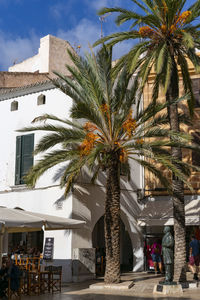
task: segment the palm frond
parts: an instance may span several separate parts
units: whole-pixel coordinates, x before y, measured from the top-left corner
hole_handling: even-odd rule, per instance
[[[81,143],[79,142],[85,138],[85,132],[83,131],[71,130],[65,129],[65,131],[61,133],[59,131],[53,134],[46,135],[40,139],[39,143],[37,144],[35,149],[34,152],[35,155],[42,152],[46,151],[53,147],[62,143],[64,143],[66,149],[67,145],[68,146],[72,147],[72,144]]]
[[[48,170],[56,165],[70,160],[77,156],[77,152],[76,154],[75,151],[57,150],[47,154],[32,167],[29,172],[24,178],[25,181],[28,186],[33,187],[35,186],[37,180]]]
[[[104,43],[108,41],[109,40],[111,40],[111,42],[107,43],[108,47],[113,46],[118,43],[125,40],[134,39],[139,39],[140,37],[138,31],[131,30],[133,31],[121,32],[112,34],[106,37],[100,39],[96,41],[93,45],[93,47],[97,47],[96,46]]]

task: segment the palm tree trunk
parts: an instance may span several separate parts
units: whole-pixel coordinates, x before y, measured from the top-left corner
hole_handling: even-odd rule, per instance
[[[106,195],[105,212],[104,224],[105,232],[106,258],[106,267],[104,279],[106,283],[120,283],[120,189],[118,167],[119,169],[118,162],[118,154],[116,153],[112,153],[107,173]]]
[[[174,257],[174,280],[180,282],[186,281],[186,237],[185,222],[184,185],[182,181],[180,180],[173,174],[172,182],[173,194],[172,201],[173,199],[174,221],[174,236],[175,240]],[[171,76],[170,84],[166,95],[166,99],[169,103],[178,97],[178,90],[179,92],[178,83],[178,77],[176,65],[174,58],[172,56],[173,66],[173,70]],[[170,105],[168,111],[170,123],[170,129],[176,131],[180,131],[179,124],[178,113],[178,109],[177,105]],[[171,151],[172,155],[175,159],[182,160],[182,152],[180,148],[172,147]],[[181,169],[181,166],[177,164],[176,167]]]

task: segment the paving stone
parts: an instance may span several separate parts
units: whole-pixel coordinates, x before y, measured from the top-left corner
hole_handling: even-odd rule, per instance
[[[200,300],[200,287],[194,288],[183,288],[183,294],[171,294],[165,295],[157,294],[159,295],[153,294],[153,290],[154,286],[164,279],[161,275],[150,274],[146,272],[140,272],[134,273],[130,272],[123,274],[121,278],[123,282],[133,282],[134,284],[131,288],[123,289],[90,289],[89,286],[95,283],[103,283],[103,278],[80,283],[67,283],[62,289],[61,293],[40,295],[39,297],[31,296],[23,296],[22,300],[83,300],[180,300]],[[190,283],[194,283],[192,274],[188,272],[187,277]]]
[[[183,294],[183,290],[181,284],[167,285],[160,284],[156,284],[154,287],[153,294],[167,295],[182,294]]]
[[[102,283],[98,283],[90,285],[89,288],[95,290],[113,289],[116,290],[125,290],[129,289],[133,287],[134,283],[133,281],[124,281],[126,282],[122,282],[117,284],[105,284],[104,282]]]

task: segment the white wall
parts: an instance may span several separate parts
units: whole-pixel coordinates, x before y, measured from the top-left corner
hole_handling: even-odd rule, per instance
[[[17,129],[20,129],[26,126],[32,126],[31,122],[34,118],[46,113],[53,114],[59,117],[67,118],[69,115],[69,110],[71,106],[71,99],[64,94],[60,91],[56,89],[52,89],[45,91],[39,92],[3,101],[0,102],[0,125],[2,129],[0,134],[2,145],[0,148],[0,153],[1,157],[0,164],[1,169],[0,180],[0,191],[9,190],[14,185],[16,140],[16,136],[30,133],[24,133],[16,132]],[[53,181],[52,177],[55,171],[51,172],[51,170],[47,176],[43,176],[39,181],[36,186],[36,188],[55,184],[57,183]],[[40,94],[44,94],[46,97],[46,104],[37,106],[37,98]],[[11,102],[18,100],[19,106],[17,111],[10,111]],[[35,134],[35,146],[37,143],[44,133],[37,131]],[[36,160],[40,157],[38,156],[34,159]],[[39,125],[42,123],[38,123]]]
[[[66,231],[46,232],[45,237],[54,237],[55,241],[54,259],[57,260],[57,264],[62,264],[66,266],[66,261],[68,261],[64,277],[66,282],[72,279],[71,268],[72,248],[92,248],[92,232],[95,225],[99,219],[104,213],[105,189],[105,175],[101,174],[97,181],[97,185],[91,185],[88,178],[85,174],[80,184],[75,184],[73,196],[69,195],[67,199],[56,202],[62,197],[63,192],[58,185],[59,182],[53,179],[56,171],[59,168],[54,168],[45,173],[38,181],[34,189],[30,190],[23,186],[15,186],[15,164],[16,136],[26,134],[17,132],[15,130],[31,125],[31,121],[36,117],[47,113],[66,118],[69,116],[69,110],[71,106],[71,99],[57,89],[38,92],[0,102],[0,125],[2,129],[0,135],[1,139],[0,156],[0,204],[9,207],[20,207],[24,209],[40,212],[86,220],[88,225],[83,229],[72,231]],[[121,186],[122,190],[121,197],[121,217],[129,233],[132,242],[134,262],[134,271],[141,269],[143,265],[143,255],[140,229],[137,224],[137,217],[142,209],[137,202],[136,190],[142,187],[142,168],[132,162],[132,179],[129,183],[126,178],[122,178]],[[46,97],[46,104],[37,106],[37,97],[43,93]],[[10,111],[11,102],[15,100],[19,103],[18,111]],[[35,145],[44,133],[36,131],[35,134]],[[41,157],[36,156],[35,161]]]
[[[78,183],[74,185],[73,200],[73,217],[75,218],[80,217],[88,223],[85,228],[72,233],[72,248],[76,248],[80,247],[87,248],[92,248],[92,233],[95,225],[104,214],[105,200],[105,178],[102,174],[97,182],[99,185],[93,185],[89,183],[89,180],[84,180],[84,178]],[[137,201],[137,197],[136,188],[142,188],[140,180],[140,173],[142,168],[134,164],[133,166],[135,175],[130,182],[122,181],[121,188],[121,218],[129,234],[131,240],[133,252],[133,271],[138,271],[143,269],[143,242],[141,230],[137,223],[137,218],[140,213],[142,208]]]
[[[66,118],[69,116],[69,110],[71,106],[71,99],[57,89],[52,89],[45,91],[39,92],[3,101],[0,102],[0,125],[1,129],[0,136],[1,140],[0,155],[1,159],[0,160],[0,205],[10,207],[19,207],[28,210],[66,217],[71,217],[72,213],[72,198],[71,194],[65,201],[55,202],[63,195],[63,191],[58,186],[58,181],[54,181],[55,168],[51,170],[40,179],[33,190],[28,189],[23,185],[15,186],[15,162],[16,140],[16,136],[30,133],[22,133],[16,132],[16,130],[31,125],[31,121],[36,117],[47,113]],[[71,243],[71,231],[51,231],[45,232],[45,236],[51,236],[55,238],[54,258],[55,260],[71,259],[72,252]],[[37,98],[42,92],[46,97],[46,104],[37,106]],[[13,100],[18,101],[19,105],[17,111],[10,111],[11,103]],[[35,134],[35,145],[44,133],[36,131]],[[39,156],[34,159],[39,159]]]

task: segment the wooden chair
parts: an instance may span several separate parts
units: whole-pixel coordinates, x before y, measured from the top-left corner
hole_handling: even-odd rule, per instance
[[[40,275],[38,271],[34,271],[34,270],[32,271],[28,271],[28,295],[40,295]]]
[[[28,265],[29,259],[28,257],[21,257],[19,262],[19,266],[23,269],[27,270],[28,269]]]
[[[20,260],[19,261],[18,254],[14,254],[15,265],[18,265]]]
[[[50,291],[50,286],[51,276],[50,278],[51,274],[50,271],[45,270],[43,271],[40,270],[40,293],[43,294],[47,292],[49,293]]]
[[[48,266],[44,268],[46,269],[44,270],[49,271],[50,275],[49,280],[49,289],[52,293],[52,294],[56,292],[61,292],[62,273],[62,266]]]
[[[30,258],[29,256],[26,261],[26,266],[25,268],[26,272],[24,273],[25,275],[23,279],[24,281],[23,287],[23,291],[25,294],[32,295],[40,295],[40,257],[36,257]]]
[[[38,271],[39,273],[40,269],[40,257],[34,257],[32,258],[28,258],[27,269],[30,271]]]
[[[62,273],[62,266],[52,266],[51,274],[50,276],[51,284],[51,288],[52,294],[56,292],[61,292]]]

